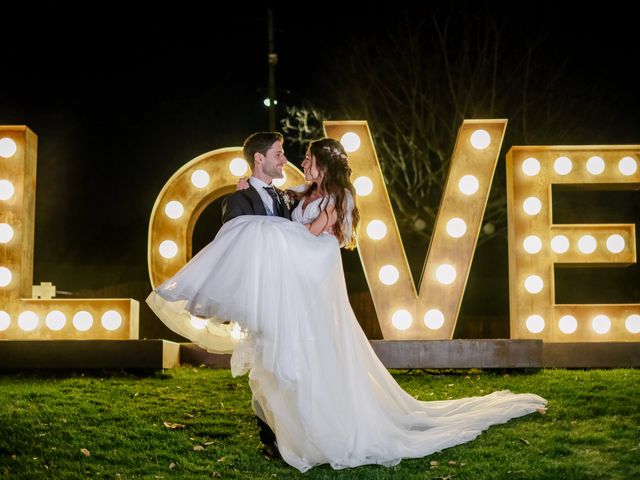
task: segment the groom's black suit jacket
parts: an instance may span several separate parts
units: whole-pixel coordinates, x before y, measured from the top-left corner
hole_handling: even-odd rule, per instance
[[[267,212],[261,197],[253,186],[249,184],[249,188],[237,191],[223,199],[222,214],[222,221],[224,223],[238,216],[245,215],[261,215],[266,216]],[[283,213],[282,217],[291,220],[291,213],[283,199],[283,192],[274,187],[274,189],[280,200],[282,207]]]

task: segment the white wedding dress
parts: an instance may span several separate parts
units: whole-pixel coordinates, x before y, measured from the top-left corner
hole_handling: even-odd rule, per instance
[[[488,427],[543,409],[547,401],[534,393],[515,394],[505,390],[482,396],[442,401],[418,401],[401,388],[376,356],[355,317],[348,300],[338,241],[332,234],[324,233],[316,237],[302,224],[316,219],[322,199],[318,199],[303,210],[300,204],[292,213],[293,222],[279,217],[240,216],[224,224],[213,241],[199,252],[182,270],[151,293],[147,301],[156,314],[173,330],[211,352],[233,352],[231,363],[233,376],[248,372],[254,410],[275,432],[280,453],[285,461],[302,472],[316,465],[328,463],[336,469],[369,464],[396,465],[404,458],[422,457],[437,451],[472,440]],[[344,228],[351,226],[349,215]],[[191,313],[207,319],[192,318]]]

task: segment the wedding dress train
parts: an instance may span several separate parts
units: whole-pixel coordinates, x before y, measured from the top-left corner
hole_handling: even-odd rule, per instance
[[[302,211],[300,206],[294,210],[294,222],[277,217],[241,216],[223,225],[215,239],[195,256],[183,269],[149,295],[147,301],[159,318],[173,330],[212,352],[232,352],[231,367],[234,376],[248,372],[256,413],[275,431],[278,447],[284,460],[302,472],[316,465],[328,463],[336,469],[369,464],[395,465],[405,458],[416,458],[472,440],[488,427],[542,409],[547,401],[534,393],[515,394],[505,390],[482,396],[440,401],[418,401],[403,390],[376,356],[355,317],[348,300],[338,241],[330,234],[312,235],[302,223],[317,215],[319,205],[316,201]]]

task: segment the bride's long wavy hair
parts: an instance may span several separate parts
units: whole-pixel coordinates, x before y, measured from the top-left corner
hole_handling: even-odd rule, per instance
[[[331,138],[325,138],[313,141],[309,145],[309,151],[316,160],[316,165],[323,173],[322,188],[326,193],[335,196],[335,208],[337,215],[337,220],[333,226],[333,233],[344,248],[353,249],[356,245],[356,230],[359,220],[359,212],[355,203],[355,190],[350,179],[351,169],[347,162],[348,156],[340,142]],[[348,206],[345,189],[351,193],[353,199],[352,222],[351,232],[343,232],[343,226]],[[312,183],[301,195],[308,196],[317,189],[316,183]],[[321,210],[326,209],[326,204],[322,201]],[[347,233],[350,238],[344,238]]]

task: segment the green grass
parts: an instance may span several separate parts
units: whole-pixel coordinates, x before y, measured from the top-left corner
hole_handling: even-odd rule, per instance
[[[98,478],[121,479],[217,478],[404,479],[564,479],[640,479],[640,370],[548,370],[506,373],[475,370],[458,372],[391,371],[405,390],[422,400],[446,399],[485,394],[501,389],[537,393],[549,400],[547,415],[534,414],[512,420],[506,424],[493,426],[474,441],[419,459],[404,460],[396,467],[368,466],[338,471],[324,465],[302,474],[282,462],[262,458],[246,377],[232,378],[228,370],[183,367],[140,377],[122,372],[0,375],[0,478],[31,479],[49,478],[72,479]],[[168,429],[163,422],[181,423],[185,428]]]

